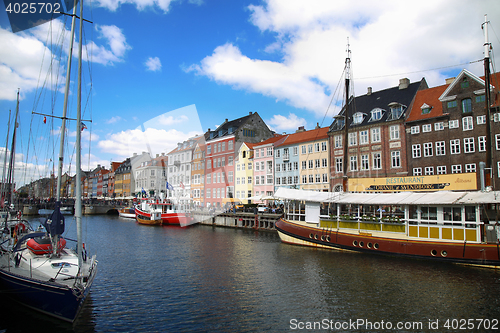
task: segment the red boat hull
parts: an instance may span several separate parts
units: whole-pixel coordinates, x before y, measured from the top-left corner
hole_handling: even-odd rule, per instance
[[[325,229],[310,227],[280,219],[275,225],[283,242],[292,244],[341,250],[348,250],[369,253],[401,256],[446,261],[467,264],[486,266],[500,267],[500,244],[496,244],[457,242],[444,242],[380,237],[375,237],[368,233],[350,233],[338,231],[334,229]]]
[[[162,213],[161,216],[162,221],[162,225],[166,225],[177,226],[185,227],[191,225],[194,219],[187,213]],[[136,216],[143,216],[149,219],[151,215],[149,212],[143,211],[137,207],[135,209]]]

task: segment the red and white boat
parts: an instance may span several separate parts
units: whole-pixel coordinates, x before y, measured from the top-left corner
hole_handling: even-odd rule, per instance
[[[187,227],[196,223],[194,219],[191,215],[189,211],[180,209],[173,203],[167,199],[157,199],[150,198],[143,200],[143,202],[135,207],[135,214],[137,219],[151,219],[151,215],[157,213],[161,214],[162,225],[169,225],[174,226]]]

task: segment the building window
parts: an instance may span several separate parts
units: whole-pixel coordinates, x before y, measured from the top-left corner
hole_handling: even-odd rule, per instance
[[[467,173],[471,173],[476,172],[476,164],[474,163],[470,164],[465,164],[465,172]]]
[[[376,127],[378,128],[372,128],[371,131],[371,139],[372,143],[377,142],[381,142],[380,129],[380,128]]]
[[[321,143],[321,150],[323,151],[327,151],[327,142],[325,141]]]
[[[473,137],[471,138],[464,138],[464,153],[474,153],[475,151],[474,139]]]
[[[413,168],[413,175],[416,176],[421,176],[422,174],[422,168],[420,167],[416,168]]]
[[[360,136],[359,141],[360,139],[360,145],[367,144],[369,143],[368,136],[368,130],[362,130],[364,131],[360,131]]]
[[[313,160],[308,160],[308,167],[309,169],[313,169]]]
[[[446,174],[446,166],[437,166],[437,172],[438,176],[440,174]]]
[[[483,116],[477,116],[476,121],[476,122],[478,125],[485,124],[486,124],[486,115],[481,115]]]
[[[459,128],[459,123],[458,119],[454,119],[456,120],[450,120],[449,123],[449,127],[450,129]]]
[[[467,116],[469,117],[464,117],[462,120],[463,131],[472,130],[473,130],[473,117],[471,116]]]
[[[320,168],[320,159],[315,159],[315,168]]]
[[[312,144],[308,144],[308,152],[309,154],[313,153],[313,145]]]
[[[431,124],[424,124],[426,125],[422,125],[422,131],[423,133],[427,132],[431,132],[432,129]]]
[[[302,182],[303,184],[307,184],[307,175],[302,175]]]
[[[322,161],[322,167],[327,167],[328,166],[327,162],[327,158],[323,158]]]
[[[392,151],[391,154],[391,167],[394,168],[400,168],[401,166],[401,164],[400,151]]]
[[[302,161],[301,163],[302,167],[302,171],[303,170],[307,169],[307,161]],[[277,171],[279,171],[278,169]]]
[[[376,108],[371,111],[371,117],[370,121],[374,121],[379,120],[382,118],[382,112],[383,110],[379,108]]]
[[[425,143],[423,144],[424,150],[424,157],[428,157],[433,156],[433,146],[432,142],[428,142],[430,143]]]
[[[455,140],[450,140],[450,153],[453,154],[460,154],[460,139],[453,139]]]
[[[486,136],[481,136],[479,137],[478,138],[478,150],[479,152],[483,152],[486,151]]]
[[[342,136],[338,135],[337,134],[334,138],[334,147],[337,148],[342,148]],[[301,146],[304,148],[302,149],[304,154],[305,154],[305,146]]]
[[[391,126],[390,127],[390,140],[396,140],[400,139],[400,136],[399,125],[393,125]],[[415,126],[417,127],[417,134],[418,132],[419,126]]]
[[[352,146],[357,145],[357,132],[353,132],[355,133],[349,133],[349,146]]]
[[[372,168],[375,169],[382,169],[381,162],[381,153],[373,153],[372,156]]]
[[[361,170],[369,170],[369,155],[361,155]]]
[[[412,145],[412,157],[415,158],[420,158],[421,156],[421,148],[420,144],[416,144]]]
[[[436,152],[436,156],[441,156],[446,155],[445,142],[446,141],[439,141],[435,143]]]
[[[411,129],[411,134],[417,134],[421,131],[420,130],[419,126],[412,126]]]
[[[455,100],[453,101],[451,101],[447,102],[447,106],[448,108],[452,108],[457,107],[457,101]]]
[[[425,167],[425,175],[434,175],[434,167]]]
[[[270,147],[266,149],[267,156],[271,156],[273,155],[273,151],[272,147]]]
[[[462,171],[462,169],[461,165],[452,165],[452,174],[459,173],[463,172]]]
[[[308,179],[309,181],[309,183],[314,183],[314,176],[313,175],[309,175]]]
[[[301,154],[306,154],[307,153],[306,148],[305,144],[304,146],[303,144],[301,147]]]
[[[496,134],[495,136],[496,150],[500,150],[500,134]]]
[[[472,102],[470,98],[465,98],[467,99],[462,100],[462,112],[464,113],[468,113],[472,112]]]
[[[437,131],[444,130],[444,123],[442,122],[438,122],[434,124],[434,130]]]
[[[364,115],[363,113],[358,112],[353,115],[353,123],[355,124],[359,124],[363,121]]]
[[[350,156],[350,170],[352,171],[356,171],[358,169],[357,162],[357,156]]]
[[[337,157],[336,159],[335,157],[336,165],[336,172],[338,173],[342,173],[343,171],[343,158],[341,157]]]

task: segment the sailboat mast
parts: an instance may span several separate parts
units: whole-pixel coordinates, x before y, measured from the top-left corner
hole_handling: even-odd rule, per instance
[[[1,192],[0,197],[2,201],[2,208],[4,203],[6,192],[6,180],[5,176],[7,169],[7,154],[9,141],[10,131],[11,110],[9,110],[8,127],[4,157],[4,161],[2,175],[2,181]]]
[[[14,120],[13,139],[12,138],[10,157],[9,163],[8,174],[6,182],[9,187],[10,194],[9,203],[13,205],[14,199],[14,175],[15,157],[16,135],[18,124],[17,119],[18,121],[19,109],[19,88],[17,94],[17,99],[16,112]]]
[[[59,201],[61,196],[62,176],[62,172],[64,157],[64,149],[65,135],[67,107],[69,94],[70,78],[72,59],[74,36],[75,23],[76,17],[76,13],[77,1],[75,0],[73,10],[72,20],[70,36],[70,42],[68,58],[65,90],[62,119],[61,130],[60,150],[59,151],[58,168],[57,187],[56,200]]]
[[[347,55],[345,69],[345,100],[346,100],[344,116],[344,144],[343,148],[344,152],[343,169],[343,189],[344,193],[347,189],[348,183],[347,171],[348,161],[348,130],[349,118],[350,114],[349,109],[350,104],[349,99],[350,90],[349,92],[350,82],[350,53],[349,42],[348,40],[347,49]]]
[[[487,139],[486,146],[487,146],[486,153],[486,168],[489,168],[490,172],[490,178],[492,189],[495,190],[494,183],[494,164],[492,151],[493,147],[492,146],[491,130],[490,95],[490,58],[489,54],[491,45],[488,39],[488,24],[487,15],[485,15],[485,21],[482,26],[484,33],[485,38],[484,47],[484,61],[485,83],[485,96],[486,118],[487,119],[486,124],[486,141]]]
[[[81,191],[81,129],[82,125],[81,118],[81,98],[82,64],[82,42],[83,32],[82,34],[83,26],[83,0],[80,0],[80,17],[78,55],[78,77],[77,100],[77,119],[76,148],[76,191],[75,212],[77,232],[77,242],[78,264],[81,269],[83,262],[82,225],[82,207],[81,200],[82,202]]]

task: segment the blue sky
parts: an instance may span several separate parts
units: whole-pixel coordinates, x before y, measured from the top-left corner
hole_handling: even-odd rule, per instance
[[[328,126],[337,108],[328,108],[333,95],[343,94],[339,85],[345,61],[347,37],[350,43],[355,95],[364,95],[369,85],[375,90],[396,86],[400,78],[407,77],[413,82],[425,77],[430,87],[444,84],[444,80],[465,68],[482,76],[482,63],[469,63],[483,58],[483,35],[481,28],[486,13],[491,23],[490,38],[494,51],[500,48],[500,2],[496,0],[474,1],[441,0],[409,2],[399,1],[263,0],[178,0],[93,0],[92,5],[86,0],[85,16],[95,23],[85,25],[85,50],[93,57],[85,58],[84,102],[88,97],[92,107],[86,107],[84,118],[93,118],[84,134],[84,169],[121,160],[135,153],[151,150],[153,155],[172,150],[178,142],[222,123],[225,118],[234,119],[257,111],[270,128],[278,132],[294,132],[299,125],[311,130],[315,125]],[[25,181],[51,173],[50,155],[54,149],[53,139],[59,123],[40,125],[43,117],[31,115],[35,100],[39,100],[36,112],[51,113],[51,97],[55,90],[60,96],[63,84],[50,89],[40,98],[36,93],[39,74],[60,70],[58,80],[64,82],[67,50],[49,72],[47,60],[56,52],[47,41],[47,32],[52,26],[54,36],[63,27],[62,20],[13,34],[3,9],[0,18],[0,111],[3,119],[7,119],[9,108],[14,112],[17,87],[21,89],[21,138],[17,150],[18,168]],[[7,124],[4,120],[0,125],[0,153],[4,151]],[[55,104],[54,114],[62,114],[62,95]],[[69,122],[69,144],[74,140],[74,122]],[[69,163],[74,152],[70,145],[67,149]],[[89,79],[92,75],[92,89],[89,98]],[[71,81],[76,82],[76,70],[71,75]],[[76,94],[72,85],[72,106]],[[64,29],[69,32],[69,20]],[[495,69],[499,62],[494,58]]]

